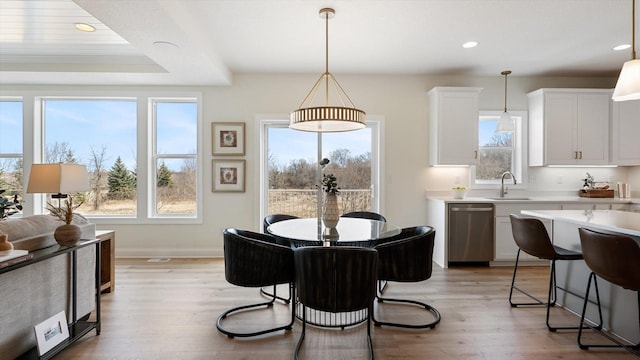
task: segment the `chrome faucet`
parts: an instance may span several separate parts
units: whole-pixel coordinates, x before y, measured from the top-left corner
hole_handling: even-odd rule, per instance
[[[516,183],[516,179],[513,173],[509,171],[505,171],[501,176],[501,181],[500,196],[501,198],[505,196],[508,192],[508,188],[504,186],[504,180],[506,175],[510,175],[513,181],[514,186]]]

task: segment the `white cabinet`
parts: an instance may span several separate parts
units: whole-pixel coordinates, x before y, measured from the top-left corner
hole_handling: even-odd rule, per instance
[[[615,165],[630,166],[640,165],[640,100],[633,100],[635,101],[612,102],[611,159],[611,163]]]
[[[529,94],[529,166],[558,165],[609,165],[609,110],[611,90],[607,89],[540,89]]]
[[[529,204],[525,203],[511,204],[503,204],[495,203],[495,252],[494,261],[515,261],[518,251],[518,247],[513,238],[511,224],[509,214],[515,214],[520,215],[521,210],[560,210],[560,204]],[[541,219],[551,237],[552,231],[552,220]],[[531,256],[521,251],[520,260],[530,261],[539,259]]]
[[[478,152],[478,136],[479,94],[482,88],[454,87],[435,87],[428,92],[429,100],[429,165],[469,165],[476,164]]]

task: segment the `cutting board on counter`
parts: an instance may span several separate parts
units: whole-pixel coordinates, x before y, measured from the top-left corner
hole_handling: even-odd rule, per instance
[[[612,189],[590,189],[588,190],[579,190],[578,192],[580,197],[593,198],[613,198],[614,196],[614,190]]]

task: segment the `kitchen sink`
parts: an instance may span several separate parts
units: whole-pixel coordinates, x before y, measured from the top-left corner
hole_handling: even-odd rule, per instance
[[[495,200],[509,200],[518,201],[533,200],[529,197],[488,197],[488,199]]]

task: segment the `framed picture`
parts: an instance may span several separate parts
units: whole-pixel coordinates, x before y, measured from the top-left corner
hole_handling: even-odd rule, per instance
[[[212,122],[212,155],[245,155],[245,123],[241,122]]]
[[[245,192],[245,160],[213,160],[212,167],[212,176],[213,186],[212,191],[217,192]]]
[[[66,318],[65,311],[62,311],[57,314],[42,322],[34,327],[36,337],[38,352],[40,356],[46,353],[69,337],[68,327]]]

